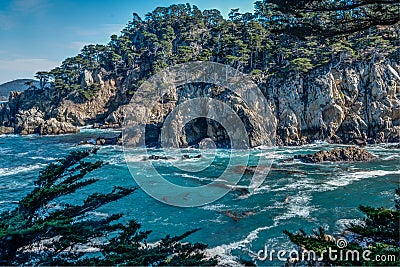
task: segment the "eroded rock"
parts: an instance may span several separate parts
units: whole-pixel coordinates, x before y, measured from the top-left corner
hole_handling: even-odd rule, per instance
[[[0,126],[0,135],[6,134],[10,134],[14,133],[14,129],[11,127]]]
[[[293,159],[298,159],[306,163],[311,163],[334,162],[350,162],[365,161],[369,161],[375,158],[374,156],[363,148],[352,146],[345,148],[336,148],[332,150],[328,151],[320,151],[313,154],[301,155],[296,155]]]
[[[66,134],[75,133],[79,132],[79,129],[71,124],[72,123],[64,122],[60,122],[55,119],[56,118],[52,118],[42,123],[38,128],[38,133],[41,135],[53,135]]]

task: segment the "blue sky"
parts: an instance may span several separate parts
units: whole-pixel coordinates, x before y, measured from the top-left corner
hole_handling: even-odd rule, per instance
[[[218,8],[225,17],[231,8],[240,8],[241,12],[253,12],[253,0],[194,0],[190,1],[170,0],[151,0],[145,1],[123,0],[6,0],[0,0],[0,84],[18,78],[32,78],[38,70],[49,70],[59,65],[63,59],[77,54],[85,44],[107,43],[110,35],[118,33],[132,17],[132,13],[136,12],[142,17],[156,7],[188,2],[202,9]]]

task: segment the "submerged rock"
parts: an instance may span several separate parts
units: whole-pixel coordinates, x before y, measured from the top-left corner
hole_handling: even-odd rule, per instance
[[[336,148],[332,150],[328,151],[320,151],[316,153],[312,154],[302,155],[296,155],[294,158],[306,163],[320,163],[328,161],[333,162],[341,162],[348,161],[346,162],[365,161],[369,161],[375,158],[373,155],[364,149],[359,147],[350,146],[346,148]]]
[[[400,149],[400,144],[393,144],[395,145],[390,145],[385,148],[389,149]]]
[[[152,155],[147,159],[152,160],[168,160],[168,157],[153,155]]]
[[[191,156],[186,154],[185,153],[182,157],[183,160],[188,159],[197,159],[202,158],[202,155],[200,154],[195,156]]]

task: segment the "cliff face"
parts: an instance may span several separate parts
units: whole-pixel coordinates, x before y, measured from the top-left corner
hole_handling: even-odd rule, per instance
[[[388,59],[378,62],[341,62],[309,72],[305,77],[292,76],[284,79],[273,78],[262,86],[275,109],[278,120],[278,133],[281,143],[288,144],[299,144],[315,140],[329,140],[333,142],[351,142],[357,139],[363,140],[372,139],[377,142],[398,142],[400,135],[400,67],[399,63]]]
[[[276,117],[277,125],[277,144],[298,145],[318,140],[326,140],[334,142],[363,142],[368,140],[376,142],[397,142],[400,137],[400,63],[388,59],[348,62],[342,60],[324,67],[318,68],[305,74],[292,73],[285,78],[274,76],[264,78],[259,75],[254,77],[265,95]],[[0,106],[0,125],[14,128],[14,133],[25,134],[39,133],[44,134],[54,134],[76,132],[78,126],[97,123],[109,128],[122,126],[124,106],[130,101],[131,77],[137,75],[132,70],[132,75],[125,78],[106,78],[103,70],[82,73],[82,83],[88,85],[96,83],[101,87],[90,100],[84,99],[76,92],[63,93],[54,89],[30,90],[20,93],[11,93],[9,102]],[[216,93],[219,89],[211,86],[189,85],[166,97],[155,106],[151,121],[147,128],[147,136],[148,144],[155,145],[159,142],[160,129],[166,117],[175,106],[186,99],[202,96],[212,97],[230,104],[235,103],[234,109],[244,123],[253,146],[263,144],[263,132],[258,131],[257,122],[252,115],[252,107],[248,107],[233,96],[223,92]],[[212,137],[220,147],[226,147],[228,138],[223,128],[213,120],[199,119],[186,125],[183,139],[179,142],[183,146],[195,144],[205,137]]]

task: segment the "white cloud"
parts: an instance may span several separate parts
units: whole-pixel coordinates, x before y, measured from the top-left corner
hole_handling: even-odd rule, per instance
[[[20,17],[32,13],[36,13],[44,11],[52,4],[47,0],[15,0],[9,4],[6,9],[0,12],[0,30],[8,31],[13,29],[17,25],[19,24]]]
[[[90,28],[68,27],[64,29],[73,33],[78,38],[82,40],[72,42],[64,45],[63,47],[76,50],[77,52],[81,50],[85,45],[107,43],[110,39],[109,37],[113,34],[119,35],[120,32],[125,25],[123,24],[102,24],[95,28]],[[82,39],[86,39],[88,41],[83,41]]]
[[[68,48],[81,50],[85,45],[89,45],[91,43],[85,42],[75,41],[77,42],[73,42],[67,45],[66,47]]]
[[[103,24],[104,32],[102,32],[110,35],[112,34],[116,34],[118,35],[122,29],[127,25],[124,24]]]
[[[50,2],[46,0],[14,0],[14,3],[13,1],[12,6],[13,10],[23,12],[30,12],[28,13],[34,12],[45,9],[46,8],[50,5]]]
[[[13,59],[9,60],[0,60],[0,70],[38,70],[36,71],[43,70],[48,70],[55,67],[60,64],[58,61],[54,61],[46,59]]]
[[[0,83],[6,82],[12,80],[20,78],[33,78],[37,71],[49,71],[55,67],[60,65],[60,62],[52,60],[46,59],[38,59],[30,58],[32,59],[26,58],[28,59],[20,59],[0,60]]]
[[[70,27],[66,27],[66,30],[70,31],[75,34],[79,36],[105,36],[109,37],[113,34],[119,34],[121,30],[125,27],[125,24],[102,24],[100,25],[99,25],[94,28],[90,28]]]

